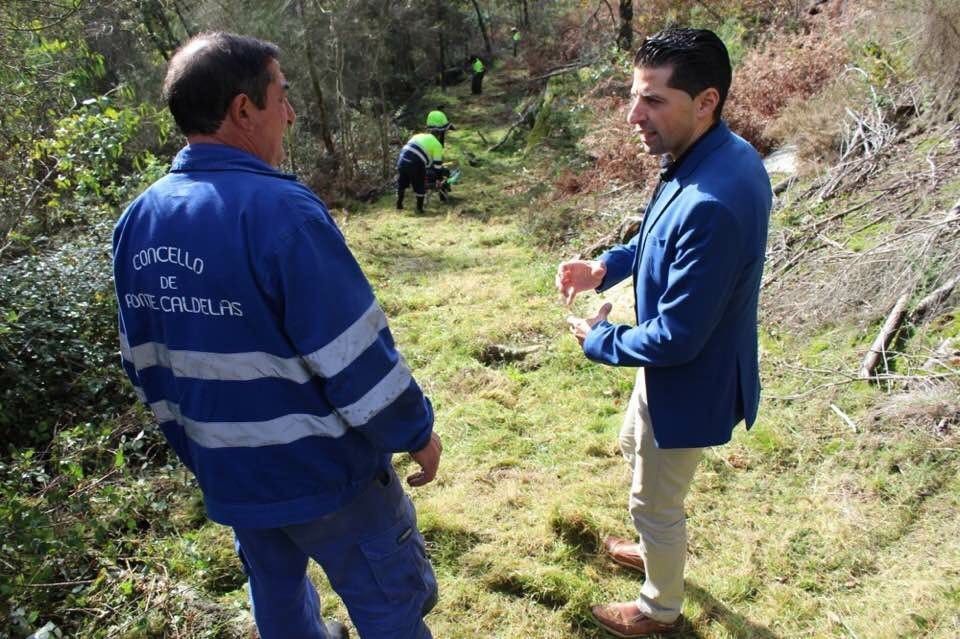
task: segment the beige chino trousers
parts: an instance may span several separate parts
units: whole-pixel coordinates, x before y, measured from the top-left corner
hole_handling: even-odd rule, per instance
[[[632,471],[632,482],[629,501],[629,509],[639,536],[639,543],[644,561],[646,576],[637,604],[640,610],[649,617],[660,622],[671,623],[680,615],[684,594],[684,571],[687,546],[684,503],[704,448],[659,449],[655,444],[646,395],[644,369],[640,367],[620,434],[621,450]]]

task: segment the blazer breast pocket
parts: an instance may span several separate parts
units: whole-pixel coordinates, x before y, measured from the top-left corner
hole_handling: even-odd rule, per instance
[[[645,271],[646,275],[655,285],[662,286],[666,284],[667,280],[667,276],[671,260],[670,255],[670,248],[667,239],[651,235],[647,239],[644,245],[641,261],[642,272]]]

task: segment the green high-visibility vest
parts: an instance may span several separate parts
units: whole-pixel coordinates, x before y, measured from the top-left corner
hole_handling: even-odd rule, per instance
[[[478,57],[473,64],[473,69],[474,73],[480,73],[484,72],[485,67],[481,60]]]
[[[518,42],[521,40],[521,36],[519,32],[517,31],[516,33],[515,31],[512,37],[513,37],[514,42]]]
[[[421,133],[413,136],[408,142],[408,144],[414,144],[426,153],[428,157],[428,165],[442,162],[443,156],[443,147],[437,138],[433,135],[429,133]]]

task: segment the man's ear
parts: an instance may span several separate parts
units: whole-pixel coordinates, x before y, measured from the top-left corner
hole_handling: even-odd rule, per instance
[[[253,125],[251,117],[255,106],[248,96],[244,93],[240,93],[231,100],[227,113],[227,118],[236,126],[243,130],[249,130]]]
[[[708,87],[697,96],[696,105],[696,115],[700,118],[706,118],[713,119],[713,115],[719,102],[720,98],[718,90],[714,87]]]

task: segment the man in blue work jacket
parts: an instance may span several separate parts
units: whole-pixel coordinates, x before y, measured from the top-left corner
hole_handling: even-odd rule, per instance
[[[748,429],[756,420],[759,398],[757,311],[772,193],[760,155],[745,141],[731,132],[720,118],[732,77],[725,45],[710,31],[680,28],[663,31],[646,39],[636,54],[629,121],[633,124],[647,153],[661,155],[664,168],[638,234],[627,244],[614,247],[595,261],[569,261],[558,266],[557,286],[569,305],[576,293],[592,289],[602,291],[632,275],[636,302],[636,327],[607,322],[610,305],[606,303],[593,319],[568,318],[569,327],[590,360],[610,365],[638,367],[637,379],[620,435],[621,449],[633,472],[629,504],[639,541],[607,538],[603,546],[615,562],[646,573],[644,584],[637,600],[594,607],[592,612],[599,624],[619,637],[639,637],[676,630],[680,623],[686,543],[684,501],[704,448],[729,442],[734,425],[745,419]]]
[[[233,527],[238,554],[247,574],[255,621],[262,639],[321,639],[346,637],[345,627],[330,628],[321,621],[319,597],[306,573],[309,558],[317,561],[344,602],[359,635],[366,638],[429,639],[423,617],[436,601],[436,583],[411,504],[391,466],[392,453],[409,452],[421,469],[406,479],[414,487],[434,479],[442,452],[430,405],[395,346],[384,312],[325,205],[293,176],[281,172],[284,133],[295,121],[276,45],[228,33],[205,33],[190,40],[170,59],[163,91],[176,123],[188,140],[169,171],[129,206],[115,227],[113,248],[122,362],[138,396],[150,407],[170,445],[197,478],[211,520]]]

